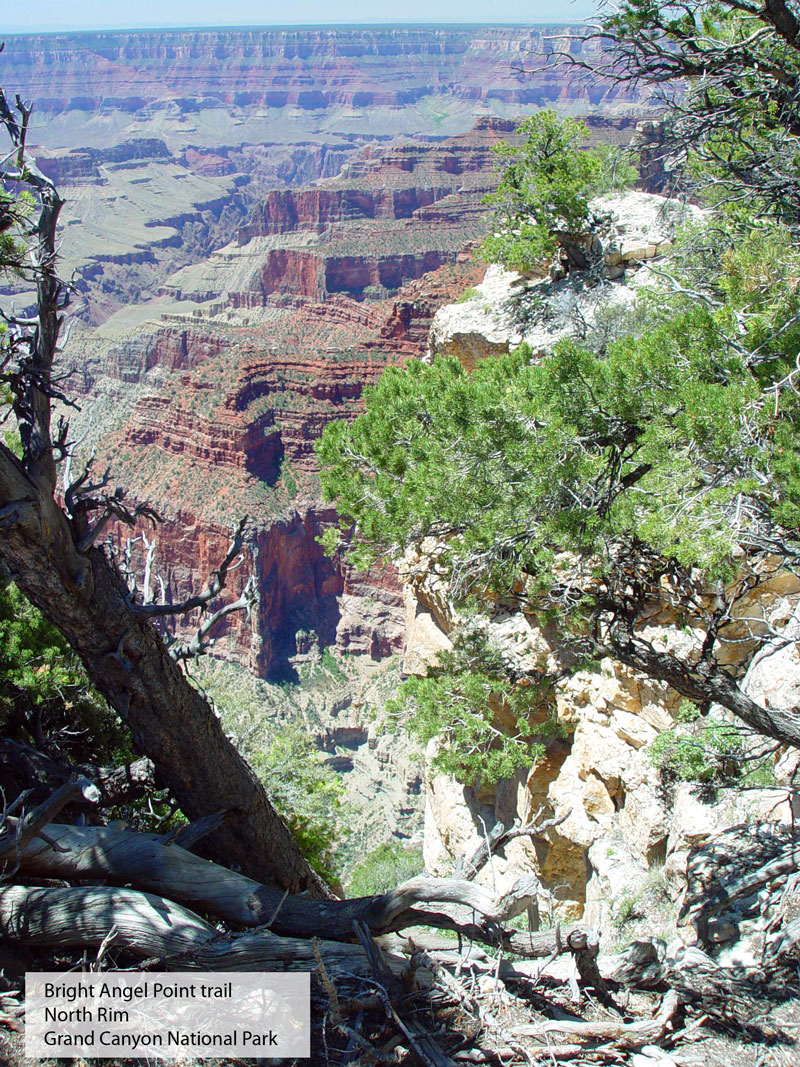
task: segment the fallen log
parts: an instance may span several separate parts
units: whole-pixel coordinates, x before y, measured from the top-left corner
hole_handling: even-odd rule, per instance
[[[538,879],[522,878],[498,900],[487,890],[466,880],[417,877],[382,895],[344,900],[317,900],[305,896],[285,894],[198,856],[154,834],[132,833],[112,827],[79,827],[50,823],[45,836],[31,840],[19,855],[20,870],[25,874],[66,880],[103,879],[155,893],[244,927],[265,926],[283,936],[309,937],[323,934],[329,940],[353,941],[355,921],[365,924],[373,936],[424,923],[468,930],[472,934],[497,943],[500,924],[522,913],[537,893]],[[415,910],[415,905],[428,903],[461,905],[478,913],[484,920],[483,926],[461,924],[450,916]],[[548,955],[556,945],[555,934],[537,935],[518,934],[516,950],[528,955]]]
[[[3,821],[0,837],[0,873],[6,873],[9,861],[13,862],[16,870],[27,843],[38,837],[43,840],[44,828],[65,807],[76,798],[81,798],[91,803],[97,802],[100,795],[96,786],[85,777],[81,776],[61,786],[39,805],[19,818],[6,817]]]
[[[216,928],[188,909],[161,896],[124,888],[84,887],[53,889],[12,886],[0,888],[0,935],[20,943],[53,947],[99,948],[113,927],[116,931],[113,948],[124,949],[164,970],[316,970],[315,944],[331,975],[371,975],[371,965],[360,945],[280,937],[264,929],[221,936]],[[384,953],[387,966],[400,977],[410,969],[408,959]]]

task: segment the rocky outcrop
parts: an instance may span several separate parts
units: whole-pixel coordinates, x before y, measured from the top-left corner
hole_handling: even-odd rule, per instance
[[[770,793],[728,791],[705,800],[689,783],[662,780],[649,751],[659,732],[675,728],[681,701],[671,689],[606,659],[595,670],[567,674],[557,686],[555,712],[564,735],[549,742],[541,759],[512,779],[478,793],[445,775],[427,775],[424,855],[428,870],[444,876],[462,851],[471,852],[483,838],[486,826],[531,818],[538,810],[563,819],[558,828],[533,844],[520,838],[511,842],[495,862],[495,877],[508,887],[523,870],[538,874],[545,890],[556,892],[558,913],[567,920],[581,918],[607,929],[618,919],[620,907],[637,900],[655,872],[673,901],[685,890],[689,853],[733,824],[752,819],[792,819],[792,805]],[[443,649],[451,648],[450,635],[458,621],[437,568],[435,545],[406,557],[401,568],[407,615],[406,673],[424,674]],[[488,605],[481,622],[487,638],[513,671],[523,672],[546,659],[553,672],[564,667],[557,632],[508,604]],[[744,689],[756,700],[780,700],[789,694],[793,705],[800,683],[800,661],[794,644],[782,644],[752,663]],[[699,651],[699,643],[667,611],[651,616],[642,634],[656,645],[680,652]],[[789,574],[774,602],[783,613],[800,610],[800,581]],[[796,754],[775,765],[776,779],[787,782],[797,763]],[[756,599],[741,605],[742,614],[757,615]],[[777,656],[772,670],[765,664]]]
[[[328,420],[358,415],[363,388],[376,380],[388,363],[424,354],[429,326],[438,307],[480,277],[480,268],[463,245],[473,232],[464,226],[489,179],[492,146],[501,130],[488,121],[475,134],[438,143],[427,161],[424,147],[403,145],[387,150],[373,148],[352,172],[302,196],[289,192],[267,200],[261,218],[291,204],[276,222],[275,231],[232,242],[203,264],[180,269],[163,287],[171,312],[157,314],[131,337],[122,312],[107,321],[102,332],[112,338],[103,355],[75,368],[86,389],[97,390],[99,373],[139,392],[122,427],[106,435],[100,448],[113,462],[115,477],[137,496],[171,512],[173,500],[191,500],[194,517],[220,526],[227,516],[250,513],[264,529],[275,522],[273,553],[287,572],[271,567],[254,541],[247,566],[259,573],[262,599],[257,631],[235,631],[236,655],[262,673],[276,672],[293,653],[292,628],[308,629],[308,623],[297,622],[299,604],[316,617],[327,641],[371,659],[387,658],[400,649],[403,615],[400,591],[390,567],[363,576],[324,570],[320,546],[300,535],[292,513],[316,528],[320,520],[314,444]],[[392,211],[403,216],[399,203],[430,202],[440,208],[438,219],[378,218],[340,211],[338,221],[320,223],[320,204],[370,203],[383,174],[392,191]],[[460,168],[464,171],[454,192],[440,184],[442,175]],[[302,594],[291,593],[297,568],[318,575],[297,584]],[[411,251],[393,255],[391,243]]]
[[[578,329],[592,328],[599,313],[615,305],[629,304],[634,298],[636,285],[653,280],[639,266],[670,248],[677,225],[700,214],[700,210],[676,200],[639,192],[630,192],[620,196],[595,199],[590,206],[603,221],[602,252],[607,278],[620,284],[589,286],[580,275],[552,283],[541,277],[527,278],[496,265],[490,266],[481,284],[467,291],[459,303],[443,307],[435,316],[430,333],[428,359],[435,354],[454,354],[468,370],[481,359],[509,351],[525,342],[534,353],[545,354],[558,339]]]
[[[231,571],[223,600],[239,596],[251,573],[258,576],[258,602],[251,616],[230,615],[217,635],[225,633],[225,657],[240,663],[258,676],[292,677],[294,657],[312,652],[318,657],[323,648],[332,646],[378,663],[402,651],[404,634],[402,598],[396,574],[390,569],[357,574],[339,567],[325,555],[318,540],[323,528],[335,518],[334,512],[321,506],[290,510],[265,524],[254,515],[249,523],[242,562]],[[142,528],[148,541],[155,539],[152,594],[174,604],[198,592],[225,554],[230,540],[232,524],[183,509],[175,513],[164,511],[157,529]],[[146,546],[141,539],[130,544],[134,571],[143,575]],[[194,616],[169,622],[170,631],[179,635],[194,632],[200,617]],[[117,532],[122,542],[131,536],[127,527]]]
[[[305,229],[321,232],[332,223],[360,219],[384,218],[389,219],[408,218],[420,207],[427,206],[453,192],[454,186],[446,187],[366,190],[358,188],[328,190],[321,188],[294,191],[290,189],[272,191],[251,220],[238,231],[237,242],[245,245],[253,236],[266,236]]]
[[[608,928],[645,895],[645,887],[656,879],[667,898],[674,901],[685,889],[689,853],[731,825],[751,819],[792,819],[791,803],[759,792],[725,792],[711,803],[685,782],[662,778],[651,756],[651,745],[660,732],[676,728],[681,702],[672,690],[609,659],[589,670],[570,671],[556,628],[542,623],[534,612],[486,596],[484,610],[469,625],[478,626],[514,674],[521,675],[545,663],[557,682],[553,711],[562,730],[536,762],[510,780],[477,792],[444,775],[429,775],[426,785],[425,859],[431,873],[449,873],[459,853],[477,848],[488,824],[526,820],[540,810],[563,820],[544,840],[515,839],[495,861],[494,875],[505,888],[523,871],[536,872],[546,890],[555,892],[557,913]],[[624,261],[629,286],[609,280],[587,289],[567,282],[533,281],[493,268],[464,302],[441,309],[434,318],[429,349],[455,355],[467,369],[526,340],[542,358],[559,338],[590,328],[599,308],[632,299],[631,283],[647,273],[641,262],[661,253],[671,236],[666,218],[678,206],[661,198],[636,193],[601,204],[614,219],[608,247]],[[800,607],[800,580],[783,571],[736,606],[742,640],[729,645],[729,664],[741,672],[755,649],[746,626],[772,627],[784,637],[762,648],[748,666],[744,689],[755,699],[794,707],[800,682],[800,661],[794,639]],[[407,553],[400,565],[407,620],[406,673],[424,675],[450,643],[459,619],[438,560],[444,547],[429,539]],[[656,647],[690,656],[699,653],[700,639],[664,606],[654,603],[641,634]],[[776,778],[786,781],[797,764],[796,756],[776,762]]]
[[[76,179],[101,178],[101,167],[108,164],[128,163],[141,160],[168,159],[171,155],[163,140],[156,138],[134,138],[104,149],[90,148],[76,148],[68,153],[54,156],[37,155],[37,162],[41,170],[59,186],[66,184]]]
[[[156,368],[171,372],[188,370],[211,356],[218,355],[231,345],[230,339],[218,334],[176,326],[159,326],[152,332],[144,332],[110,346],[105,369],[108,374],[130,383],[141,381],[146,372]]]

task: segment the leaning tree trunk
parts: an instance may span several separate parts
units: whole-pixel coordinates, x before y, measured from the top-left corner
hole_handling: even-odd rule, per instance
[[[128,725],[139,749],[153,760],[160,776],[191,819],[222,809],[228,814],[221,827],[207,838],[207,847],[215,859],[254,878],[296,892],[308,889],[321,896],[324,887],[303,856],[286,826],[272,807],[259,780],[231,743],[207,701],[190,685],[152,624],[132,611],[125,584],[99,549],[91,549],[84,555],[76,551],[67,517],[54,501],[38,491],[14,457],[0,445],[0,519],[4,527],[0,545],[0,566],[13,577],[23,592],[65,636],[84,662],[91,680]]]
[[[62,423],[54,436],[51,427],[51,401],[61,398],[53,368],[62,321],[63,289],[57,273],[56,227],[62,202],[54,186],[27,153],[25,141],[30,111],[17,97],[17,117],[0,90],[0,117],[13,146],[0,165],[0,180],[28,189],[38,201],[39,216],[26,235],[29,271],[37,286],[37,311],[33,319],[4,315],[8,327],[0,347],[0,383],[10,390],[21,441],[21,460],[0,441],[0,571],[10,575],[29,599],[62,632],[83,661],[91,679],[129,727],[140,750],[152,759],[163,782],[170,788],[186,814],[194,818],[224,809],[228,817],[207,840],[210,853],[224,864],[291,891],[327,895],[325,887],[304,858],[287,827],[271,805],[260,782],[230,742],[207,701],[190,685],[154,627],[132,604],[127,587],[111,562],[93,544],[112,515],[126,515],[121,492],[97,495],[106,481],[90,486],[88,471],[65,491],[66,510],[56,500],[56,457],[68,454],[67,427]],[[89,511],[102,512],[90,527]]]

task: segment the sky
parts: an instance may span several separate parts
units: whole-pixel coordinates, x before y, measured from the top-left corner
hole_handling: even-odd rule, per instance
[[[7,0],[6,13],[0,16],[0,41],[4,34],[69,30],[87,30],[164,27],[239,26],[388,22],[479,22],[483,23],[578,22],[591,15],[598,5],[598,0],[382,0],[289,0],[182,0],[25,0],[12,4]]]

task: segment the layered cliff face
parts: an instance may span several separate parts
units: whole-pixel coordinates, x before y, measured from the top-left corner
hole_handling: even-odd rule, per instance
[[[307,190],[271,194],[249,224],[205,262],[183,268],[163,283],[161,297],[146,309],[123,309],[108,319],[92,338],[99,351],[75,368],[78,388],[97,397],[95,435],[105,434],[99,449],[111,460],[116,479],[140,499],[153,502],[169,515],[162,554],[169,595],[178,596],[194,539],[180,533],[188,503],[197,532],[204,520],[218,531],[243,512],[255,523],[244,571],[258,573],[261,596],[254,629],[234,629],[234,654],[262,674],[281,673],[296,651],[293,634],[313,629],[316,642],[377,659],[396,653],[402,646],[403,619],[399,587],[390,569],[356,577],[326,561],[316,540],[321,524],[335,518],[319,501],[313,445],[328,420],[356,417],[364,388],[379,377],[388,363],[424,354],[430,324],[437,308],[480,277],[481,270],[468,248],[483,230],[482,192],[492,184],[491,146],[508,125],[487,120],[475,133],[430,146],[406,144],[363,153],[352,168]],[[376,202],[386,213],[375,218]]]
[[[122,307],[141,306],[154,298],[164,280],[184,265],[202,261],[216,248],[224,245],[250,217],[273,182],[312,181],[333,171],[358,147],[354,144],[333,145],[220,147],[218,151],[199,151],[190,147],[174,154],[159,137],[133,137],[107,148],[80,148],[40,156],[41,169],[57,182],[65,204],[60,217],[64,235],[61,247],[62,270],[72,278],[79,297],[73,304],[73,313],[91,324],[100,324]]]
[[[554,711],[562,734],[550,741],[542,758],[510,780],[477,793],[445,775],[429,775],[426,787],[425,859],[431,873],[447,873],[460,853],[474,849],[494,822],[527,822],[539,811],[563,820],[543,838],[513,840],[495,861],[494,876],[509,886],[522,870],[537,873],[545,890],[556,892],[558,912],[565,918],[582,918],[609,931],[657,879],[661,895],[674,902],[685,888],[688,851],[731,825],[753,819],[792,819],[790,805],[761,792],[731,793],[703,800],[687,783],[662,780],[650,754],[656,735],[680,722],[681,699],[666,686],[606,658],[593,670],[572,670],[556,625],[542,623],[532,604],[529,610],[486,596],[483,609],[472,620],[514,675],[521,676],[546,664],[549,675],[557,677]],[[470,300],[441,309],[433,320],[430,351],[456,355],[468,369],[526,340],[542,359],[560,338],[580,336],[607,321],[609,308],[632,301],[637,286],[650,279],[642,262],[658,256],[670,239],[669,217],[675,222],[687,208],[647,194],[633,193],[603,204],[615,221],[606,245],[607,273],[614,278],[588,289],[572,282],[529,281],[492,267]],[[405,556],[401,568],[407,616],[405,671],[424,675],[443,650],[451,648],[453,631],[463,620],[449,599],[447,582],[437,562],[444,546],[430,539]],[[754,700],[793,705],[800,680],[800,657],[794,640],[771,646],[747,670],[745,689]],[[787,570],[735,606],[739,618],[782,628],[800,607],[800,581]],[[685,626],[665,604],[654,602],[641,633],[655,647],[690,658],[699,654],[702,637]],[[742,674],[753,646],[743,640],[730,644],[728,663]],[[793,767],[776,766],[777,780]],[[780,652],[772,671],[764,665]]]
[[[262,675],[281,671],[294,651],[293,634],[298,630],[316,630],[316,641],[379,659],[401,650],[404,624],[399,585],[391,569],[355,576],[326,560],[316,539],[324,522],[334,522],[334,512],[319,503],[313,445],[328,420],[354,417],[360,410],[363,389],[380,376],[389,361],[423,354],[433,313],[458,288],[477,280],[478,266],[469,258],[401,287],[394,297],[369,303],[340,295],[324,304],[304,303],[299,307],[273,307],[264,322],[239,328],[226,320],[224,329],[209,335],[208,324],[159,326],[132,345],[124,341],[112,345],[105,367],[119,374],[117,381],[107,377],[91,386],[104,397],[99,406],[113,412],[119,391],[126,393],[129,410],[121,425],[107,432],[101,446],[118,482],[127,486],[138,499],[153,501],[172,519],[159,535],[167,575],[195,557],[194,582],[202,581],[204,552],[194,544],[205,521],[219,533],[239,515],[249,513],[253,526],[243,578],[252,571],[258,574],[261,596],[256,629],[236,630],[234,654]],[[173,508],[172,501],[192,501],[193,522]],[[169,578],[168,591],[176,598],[187,583]]]
[[[485,119],[470,134],[435,144],[404,144],[381,150],[365,149],[334,178],[320,180],[312,189],[272,191],[230,245],[218,250],[208,261],[178,272],[161,287],[164,294],[177,300],[201,301],[221,297],[237,308],[256,308],[302,300],[321,303],[333,294],[344,293],[357,298],[378,299],[448,263],[460,261],[464,248],[483,233],[487,224],[482,198],[495,181],[491,148],[503,134],[508,135],[512,124]]]
[[[305,112],[337,111],[331,120],[335,129],[370,125],[378,114],[389,109],[414,108],[421,117],[428,110],[428,124],[436,130],[477,101],[499,108],[511,104],[543,105],[577,100],[585,106],[622,98],[620,89],[596,80],[565,79],[563,66],[531,64],[531,58],[566,48],[583,57],[598,50],[597,42],[565,42],[566,26],[553,27],[384,26],[328,28],[178,31],[76,34],[14,37],[7,44],[4,60],[5,78],[38,102],[40,109],[55,113],[117,110],[131,114],[163,113],[172,102],[188,120],[217,109],[235,109],[241,119],[257,110],[277,113],[290,108]],[[412,132],[397,116],[395,132]]]

